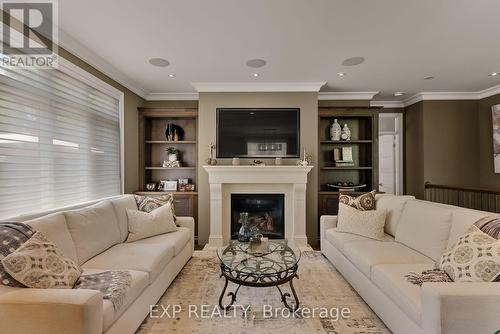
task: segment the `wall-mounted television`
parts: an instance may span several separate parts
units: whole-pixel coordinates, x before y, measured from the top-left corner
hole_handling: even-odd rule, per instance
[[[298,158],[300,154],[300,108],[217,108],[217,158],[231,158],[235,157],[246,158],[273,158],[277,157],[288,158]]]

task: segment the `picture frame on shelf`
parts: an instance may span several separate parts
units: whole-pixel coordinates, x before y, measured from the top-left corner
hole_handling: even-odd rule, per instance
[[[190,184],[186,184],[185,187],[185,191],[188,192],[194,192],[195,190],[195,184],[191,183]]]
[[[177,189],[178,181],[177,181],[165,180],[167,181],[162,181],[164,184],[164,191],[177,191]]]

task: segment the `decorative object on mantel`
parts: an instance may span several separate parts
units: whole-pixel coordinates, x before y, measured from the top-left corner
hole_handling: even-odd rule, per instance
[[[492,115],[493,135],[493,139],[494,169],[495,173],[500,173],[500,105],[496,105],[492,107]]]
[[[253,160],[252,166],[266,166],[266,165],[263,161],[259,160]]]
[[[211,143],[210,143],[209,147],[210,151],[210,156],[206,161],[208,165],[217,165],[217,161],[214,156],[214,151],[216,147],[215,144]]]
[[[232,157],[232,164],[233,166],[237,166],[240,165],[240,161],[238,157],[234,157],[233,159]]]
[[[330,139],[333,141],[340,141],[342,129],[337,119],[334,119],[334,121],[330,126]]]
[[[241,227],[238,234],[238,240],[241,242],[249,242],[250,240],[250,231],[247,226],[248,222],[248,212],[241,212],[240,215],[239,221],[241,225]]]
[[[178,160],[178,154],[180,153],[179,149],[178,149],[174,147],[167,147],[166,151],[168,155],[168,161],[164,161],[163,163],[163,167],[166,168],[172,168],[181,167],[181,163]]]
[[[304,167],[309,165],[310,164],[312,160],[311,156],[307,154],[305,147],[304,146],[303,153],[303,158],[297,162],[297,166],[304,166]]]
[[[147,183],[146,186],[146,190],[151,191],[155,191],[156,187],[156,183]]]
[[[182,141],[184,136],[184,132],[182,128],[182,127],[172,123],[168,123],[165,132],[165,134],[167,141]]]
[[[344,128],[343,126],[341,133],[340,140],[346,141],[350,141],[351,139],[351,133],[350,129],[349,129],[347,124],[344,124]]]
[[[275,165],[277,166],[282,165],[282,158],[280,157],[276,157],[275,160]]]

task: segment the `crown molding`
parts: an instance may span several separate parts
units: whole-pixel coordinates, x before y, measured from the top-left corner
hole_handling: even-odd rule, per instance
[[[369,100],[373,99],[374,96],[380,92],[377,91],[375,92],[319,92],[318,96],[318,100]]]
[[[145,99],[148,101],[163,101],[161,100],[170,101],[194,101],[199,100],[199,94],[197,93],[178,93],[158,92],[151,92],[146,95]]]
[[[63,31],[59,29],[59,37],[58,44],[63,48],[75,56],[98,70],[107,76],[146,100],[147,92],[139,84],[125,75],[111,64],[77,41]]]
[[[256,83],[248,82],[193,82],[192,85],[198,92],[318,92],[321,87],[327,83],[325,82],[254,82]]]
[[[497,85],[486,89],[479,92],[478,93],[478,99],[482,99],[495,95],[500,94],[500,85]]]

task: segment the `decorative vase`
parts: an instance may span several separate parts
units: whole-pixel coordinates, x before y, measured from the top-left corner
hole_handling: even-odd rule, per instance
[[[344,127],[342,129],[340,139],[342,140],[349,141],[351,138],[351,132],[347,125],[348,124],[344,124]]]
[[[177,161],[177,154],[170,154],[168,155],[168,159],[170,162],[174,162]]]
[[[243,242],[249,242],[250,240],[251,234],[249,229],[247,225],[248,225],[248,212],[242,212],[241,214],[240,212],[240,217],[241,227],[238,234],[238,241]]]
[[[339,141],[341,137],[341,135],[342,129],[337,119],[334,119],[334,122],[331,124],[330,129],[330,139],[333,141]]]

